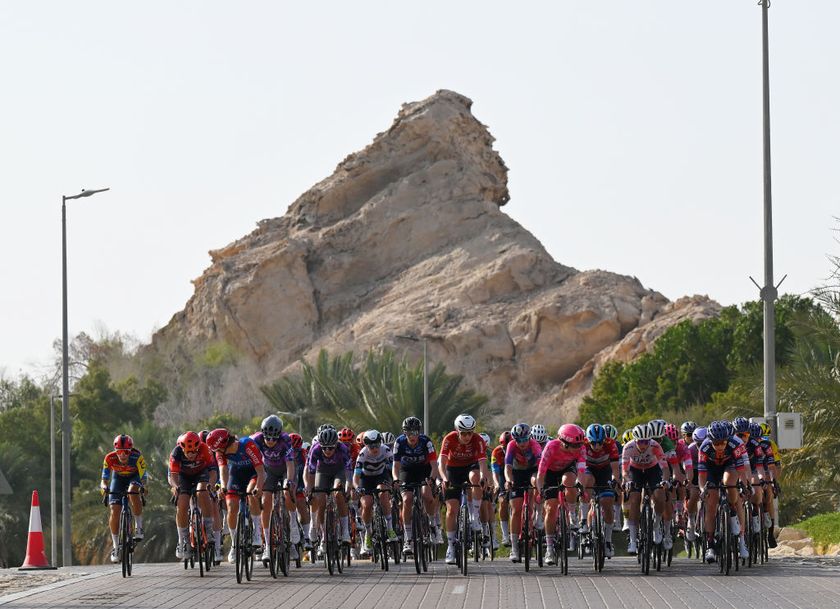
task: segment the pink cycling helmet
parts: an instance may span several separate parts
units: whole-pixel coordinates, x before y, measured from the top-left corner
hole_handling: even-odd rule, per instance
[[[582,428],[574,424],[563,424],[558,431],[558,439],[568,444],[583,444],[585,437],[585,433]]]
[[[672,423],[668,423],[665,427],[665,435],[671,440],[676,442],[678,439],[678,430],[676,426]]]

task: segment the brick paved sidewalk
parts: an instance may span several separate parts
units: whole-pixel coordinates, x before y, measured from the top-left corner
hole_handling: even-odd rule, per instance
[[[647,577],[640,575],[634,558],[619,558],[608,561],[603,574],[590,573],[588,561],[570,562],[570,576],[562,577],[557,568],[535,568],[526,574],[522,565],[501,561],[480,563],[464,579],[455,568],[436,562],[427,574],[417,576],[412,563],[392,568],[387,574],[369,563],[356,563],[342,575],[330,576],[322,566],[305,565],[287,578],[273,580],[266,569],[257,566],[253,581],[236,584],[232,566],[223,564],[201,579],[197,570],[186,571],[177,563],[135,566],[135,576],[124,580],[118,572],[63,584],[53,589],[31,591],[22,597],[0,597],[2,609],[92,607],[215,609],[288,605],[300,609],[372,609],[385,603],[388,609],[585,609],[590,607],[645,608],[824,609],[840,607],[840,562],[796,561],[776,560],[767,565],[724,577],[713,568],[688,560],[676,560],[670,569]]]

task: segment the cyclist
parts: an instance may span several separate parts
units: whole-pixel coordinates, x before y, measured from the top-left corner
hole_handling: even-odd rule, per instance
[[[542,450],[544,450],[549,439],[545,426],[541,424],[536,424],[530,427],[531,438],[535,440],[540,446]]]
[[[563,424],[558,431],[557,438],[548,442],[541,455],[538,466],[536,483],[537,491],[544,500],[544,523],[547,547],[554,547],[559,507],[558,497],[561,484],[566,487],[564,493],[572,528],[579,529],[578,493],[575,488],[579,476],[585,472],[586,463],[583,448],[585,436],[583,429],[573,424]]]
[[[672,441],[675,446],[676,466],[669,463],[672,471],[672,478],[675,482],[675,487],[672,492],[674,500],[674,521],[681,523],[685,522],[685,505],[686,493],[685,488],[693,478],[693,463],[691,454],[684,440],[679,437],[679,431],[674,424],[668,423],[666,427],[666,437]],[[667,550],[672,548],[672,541],[665,545]],[[670,529],[666,536],[670,538]]]
[[[618,468],[617,488],[615,489],[616,497],[614,501],[614,515],[613,522],[616,523],[621,522],[621,483],[620,485],[621,479],[620,456],[622,451],[622,445],[619,441],[617,428],[608,423],[603,425],[607,438],[607,442],[611,441],[615,443],[619,457]]]
[[[303,546],[305,550],[311,550],[312,548],[310,537],[310,524],[311,520],[304,490],[305,485],[303,476],[306,466],[308,443],[304,443],[300,434],[296,433],[290,433],[289,437],[292,445],[293,461],[295,465],[295,501],[299,518],[299,523],[304,535]]]
[[[360,452],[355,465],[353,481],[355,487],[360,494],[361,516],[365,532],[362,550],[362,556],[369,556],[372,551],[372,529],[373,489],[380,489],[379,500],[384,516],[387,528],[386,532],[389,543],[398,539],[392,522],[390,488],[391,488],[393,457],[390,449],[382,443],[382,435],[376,430],[367,430],[363,439],[365,446]]]
[[[732,422],[737,437],[744,443],[749,465],[749,471],[748,476],[752,485],[752,492],[750,500],[754,507],[751,525],[754,531],[759,531],[761,524],[759,518],[760,507],[763,501],[763,489],[761,485],[764,478],[764,467],[765,456],[759,441],[756,436],[760,437],[760,427],[754,423],[750,423],[745,417],[737,417]]]
[[[777,545],[774,533],[775,513],[775,506],[774,497],[779,492],[778,477],[781,465],[779,458],[778,448],[770,436],[771,432],[770,426],[766,423],[759,423],[760,437],[759,443],[765,455],[763,466],[765,479],[772,483],[773,491],[764,492],[765,526],[768,530],[768,546],[774,549]]]
[[[668,434],[668,423],[662,419],[654,419],[649,422],[653,440],[659,443],[663,451],[668,468],[663,469],[663,479],[670,484],[670,480],[675,480],[677,486],[684,481],[685,477],[679,466],[679,460],[676,450],[676,441],[677,435],[675,426],[671,426],[671,435]],[[674,514],[674,506],[672,495],[672,486],[665,491],[665,501],[662,515],[665,530],[662,542],[664,548],[669,551],[674,546],[671,531]]]
[[[198,503],[203,515],[205,530],[212,530],[215,546],[215,560],[219,562],[222,558],[221,530],[220,523],[214,523],[212,504],[208,489],[209,484],[216,481],[218,474],[218,467],[208,446],[202,441],[197,433],[189,431],[179,436],[175,447],[170,454],[168,481],[177,501],[176,524],[178,535],[178,543],[176,547],[176,557],[180,560],[188,557],[189,513],[190,494],[196,489]]]
[[[345,444],[339,442],[338,434],[333,426],[322,428],[318,435],[318,443],[313,445],[309,452],[305,479],[307,491],[311,494],[311,512],[318,531],[322,531],[324,524],[324,509],[326,502],[325,493],[331,489],[342,488],[344,492],[336,493],[335,500],[340,522],[340,542],[350,542],[347,501],[345,497],[348,489],[351,466],[349,450]],[[326,549],[326,536],[321,534],[321,542],[317,556],[322,557]]]
[[[296,560],[296,545],[300,540],[296,506],[293,500],[296,486],[296,470],[291,438],[283,430],[282,420],[276,415],[271,414],[261,422],[260,431],[251,436],[261,451],[266,475],[263,486],[262,501],[261,523],[266,547],[270,547],[270,523],[273,506],[273,492],[287,480],[292,494],[283,493],[289,516],[289,540],[292,544],[291,558]]]
[[[253,526],[252,545],[257,548],[256,559],[261,560],[261,549],[262,540],[260,520],[260,505],[259,494],[263,489],[265,477],[262,455],[258,446],[254,440],[247,436],[239,439],[224,428],[216,428],[207,437],[207,446],[215,452],[219,466],[222,487],[226,492],[227,517],[231,540],[236,539],[239,510],[239,493],[247,491]],[[229,563],[235,562],[235,543],[232,543],[228,558]]]
[[[694,421],[685,421],[680,428],[681,432],[692,462],[692,472],[691,477],[688,481],[688,493],[686,505],[687,518],[685,536],[690,543],[696,540],[696,522],[700,494],[698,484],[698,449],[706,435],[706,428],[697,426]]]
[[[592,424],[587,427],[585,434],[584,452],[586,461],[586,470],[580,477],[580,481],[586,491],[594,486],[603,487],[615,485],[619,479],[619,454],[616,442],[607,436],[605,428],[599,424]],[[615,514],[613,509],[615,502],[615,491],[602,489],[600,491],[604,525],[605,553],[606,557],[611,558],[615,555],[612,543],[612,536]],[[588,518],[594,516],[589,512]]]
[[[653,438],[653,431],[650,424],[639,424],[632,429],[633,440],[624,445],[622,455],[622,470],[629,513],[626,519],[630,533],[628,548],[628,554],[633,555],[637,554],[637,544],[638,526],[641,509],[641,489],[646,485],[653,491],[654,509],[653,540],[654,544],[663,543],[662,535],[659,524],[663,516],[664,505],[666,500],[664,489],[659,486],[663,478],[663,472],[667,471],[667,463],[661,446]]]
[[[744,479],[744,464],[745,448],[740,439],[733,437],[730,423],[726,421],[713,421],[708,427],[708,436],[698,450],[698,482],[703,491],[703,499],[705,511],[705,527],[708,548],[705,557],[706,562],[715,562],[716,556],[714,545],[715,520],[719,498],[718,484],[734,487],[725,489],[730,510],[730,526],[732,534],[739,536],[740,554],[746,558],[748,552],[741,534],[742,529],[738,512],[739,497],[738,490],[734,486],[738,479]]]
[[[476,486],[468,489],[469,510],[472,530],[480,533],[481,527],[479,510],[482,497],[481,489],[476,487],[485,485],[489,479],[485,442],[475,433],[476,421],[470,414],[462,414],[457,416],[454,423],[455,429],[443,438],[439,459],[439,467],[442,480],[446,488],[444,495],[446,503],[446,524],[448,543],[445,559],[446,564],[456,564],[455,550],[457,522],[462,485],[468,482]]]
[[[533,499],[533,490],[529,488],[533,483],[533,478],[536,473],[542,452],[542,448],[537,441],[532,438],[530,427],[524,423],[518,423],[511,428],[510,434],[512,439],[506,446],[504,464],[506,488],[509,494],[511,503],[510,518],[511,549],[510,558],[512,562],[520,562],[519,544],[522,528],[522,513],[525,494],[528,493],[530,503]]]
[[[624,491],[625,481],[623,478],[623,447],[625,446],[633,440],[632,429],[627,429],[621,434],[620,451],[619,450],[620,457],[619,461],[621,476],[622,474],[622,486],[620,490],[622,498],[621,501],[622,521],[623,519],[622,531],[627,531],[629,537],[629,526],[627,518],[629,517],[629,511],[628,494]]]
[[[213,530],[220,530],[223,537],[229,533],[226,530],[227,523],[222,521],[220,502],[218,491],[220,487],[219,472],[218,464],[215,453],[211,450],[211,456],[212,464],[210,472],[210,477],[208,485],[210,500],[211,498],[211,513],[213,520]],[[210,432],[209,430],[203,430],[198,433],[201,441],[206,444],[206,439]],[[221,553],[222,542],[215,545]],[[221,559],[216,560],[218,563]]]
[[[403,434],[396,438],[394,448],[392,473],[393,479],[405,484],[423,483],[427,480],[440,478],[437,463],[437,455],[432,441],[425,435],[421,433],[422,423],[419,418],[410,415],[402,423]],[[440,529],[440,514],[435,508],[431,486],[425,485],[421,492],[425,510],[432,522],[432,534],[438,544],[443,541]],[[413,491],[403,489],[402,516],[405,529],[405,541],[404,554],[407,550],[412,551],[411,544],[413,537],[412,509]]]
[[[393,453],[393,449],[396,438],[393,433],[387,432],[382,432],[383,444],[387,446]]]
[[[114,450],[104,456],[100,486],[101,493],[109,492],[108,503],[110,507],[109,524],[113,546],[110,557],[112,563],[119,563],[119,530],[121,506],[121,494],[128,491],[132,493],[143,492],[147,479],[146,465],[142,453],[134,447],[133,439],[129,435],[121,434],[114,438],[113,444]],[[139,494],[130,494],[129,501],[135,522],[134,538],[138,541],[144,539],[142,508],[142,503]]]
[[[502,532],[502,545],[506,547],[510,546],[509,519],[510,519],[509,506],[509,493],[505,487],[504,463],[507,444],[511,441],[512,437],[511,432],[506,430],[499,435],[499,444],[493,448],[491,455],[491,470],[495,487],[495,491],[499,499],[499,519]]]
[[[494,515],[493,494],[493,489],[489,483],[482,491],[482,499],[480,509],[480,515],[482,530],[482,545],[486,554],[489,556],[489,550],[492,542],[494,547],[498,547],[495,538],[495,531],[491,527],[491,523]],[[483,432],[478,435],[485,442],[487,462],[491,463],[491,444],[492,440],[489,434]]]

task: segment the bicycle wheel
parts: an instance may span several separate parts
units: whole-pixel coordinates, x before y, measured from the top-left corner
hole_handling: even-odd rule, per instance
[[[720,505],[718,511],[718,529],[720,536],[718,543],[719,546],[718,559],[720,563],[719,568],[721,573],[728,575],[731,567],[730,538],[729,517],[727,504],[723,501]]]
[[[460,513],[460,523],[459,540],[461,561],[460,559],[461,572],[465,576],[467,575],[469,558],[468,554],[471,536],[470,531],[470,518],[468,507],[466,503],[462,503]]]
[[[411,518],[412,530],[412,549],[415,567],[417,574],[421,573],[423,563],[425,554],[423,545],[422,528],[422,511],[415,498],[412,510]]]
[[[543,528],[536,528],[536,526],[534,530],[535,534],[535,545],[537,562],[538,566],[542,568],[544,566],[545,558],[544,552],[545,544],[545,532]]]
[[[640,520],[640,534],[638,542],[638,552],[640,556],[642,569],[643,574],[648,575],[650,571],[652,532],[652,509],[649,503],[645,497]]]
[[[269,524],[269,546],[267,549],[269,557],[269,570],[272,578],[278,578],[278,570],[280,559],[280,543],[279,526],[280,528],[279,518],[276,511],[272,511]]]
[[[325,533],[324,558],[329,574],[333,576],[334,570],[334,563],[332,559],[333,538],[335,535],[335,514],[333,506],[327,506],[325,517]]]
[[[131,534],[130,525],[130,517],[127,507],[123,506],[121,514],[121,521],[119,541],[120,555],[122,571],[122,576],[127,577],[131,575],[131,563],[130,538]]]
[[[566,509],[565,504],[561,503],[559,510],[559,527],[557,531],[558,536],[555,543],[555,548],[559,547],[558,559],[561,566],[561,574],[568,575],[568,557],[569,536],[568,515]]]
[[[531,547],[531,530],[530,532],[531,520],[530,503],[526,503],[524,506],[522,524],[522,528],[520,537],[522,546],[522,553],[519,555],[523,558],[526,572],[530,571]]]
[[[420,526],[420,548],[422,555],[421,564],[423,573],[428,571],[428,563],[430,559],[430,549],[431,545],[430,540],[430,530],[428,518],[423,510],[421,511]],[[415,535],[417,534],[415,529]]]
[[[595,572],[600,572],[603,567],[603,559],[604,551],[601,524],[600,504],[596,500],[594,503],[594,516],[590,532],[590,544],[592,549],[592,553],[594,568]]]
[[[284,499],[281,499],[281,511],[279,519],[279,527],[280,533],[278,559],[280,570],[285,577],[288,577],[291,558],[290,529],[290,518],[285,506]]]
[[[252,540],[245,538],[246,532],[246,528],[243,515],[241,511],[237,520],[237,528],[235,538],[233,541],[235,553],[235,571],[237,583],[241,584],[243,576],[246,559],[245,552],[245,544]]]
[[[198,559],[200,577],[203,577],[205,568],[203,548],[205,541],[202,534],[203,530],[203,523],[200,510],[196,508],[193,511],[192,525],[193,533],[191,541],[192,541],[192,546],[191,551]]]
[[[246,536],[245,538],[247,542],[244,547],[245,551],[245,576],[247,581],[251,581],[253,573],[253,569],[255,554],[252,541],[253,537],[253,524],[250,517],[248,516],[246,528]]]
[[[389,571],[388,541],[387,532],[384,517],[380,509],[377,513],[377,520],[378,538],[381,567],[384,571]]]

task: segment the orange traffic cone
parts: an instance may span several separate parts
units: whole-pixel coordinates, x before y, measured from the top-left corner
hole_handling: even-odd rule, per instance
[[[38,492],[34,490],[32,496],[27,548],[25,560],[19,570],[38,570],[57,569],[50,565],[45,553],[45,549],[40,514]]]

